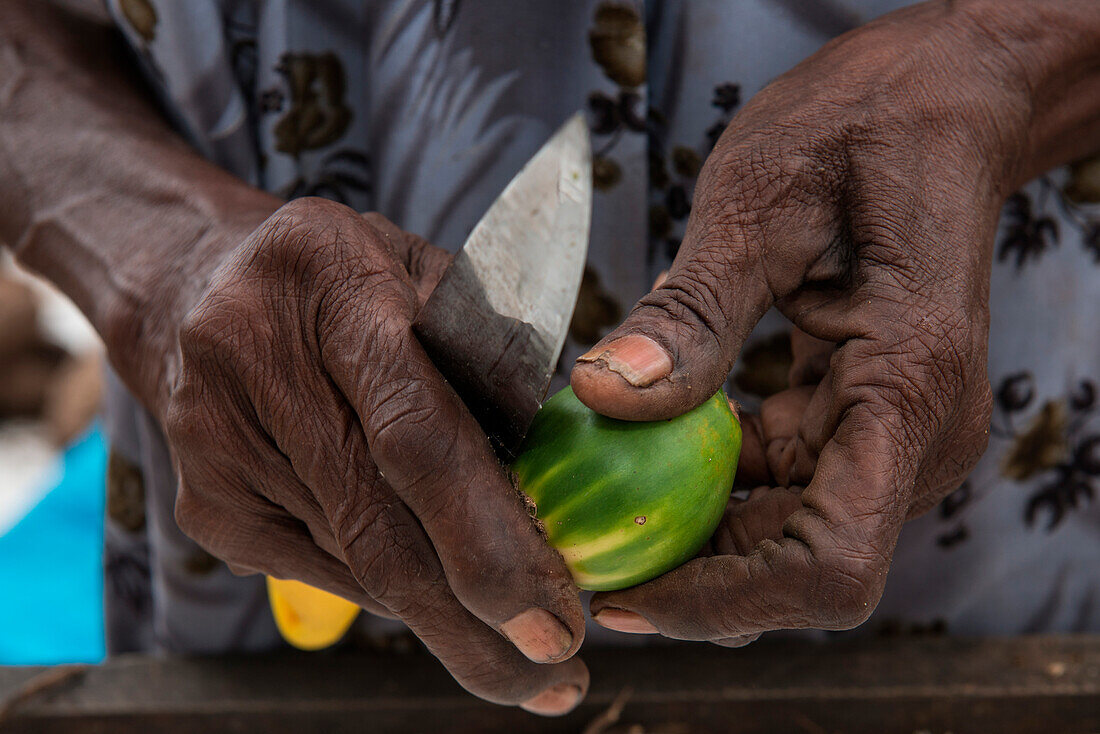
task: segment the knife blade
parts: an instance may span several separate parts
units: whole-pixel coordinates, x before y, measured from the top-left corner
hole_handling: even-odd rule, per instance
[[[546,393],[563,345],[577,298],[587,253],[592,201],[591,153],[584,116],[578,113],[568,120],[515,176],[478,223],[414,321],[414,329],[425,350],[489,436],[502,459],[512,459]]]

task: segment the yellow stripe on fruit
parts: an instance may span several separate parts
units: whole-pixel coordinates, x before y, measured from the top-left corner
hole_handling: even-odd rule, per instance
[[[628,533],[612,533],[586,542],[562,545],[558,550],[566,562],[571,565],[581,560],[592,559],[603,554],[620,550],[636,542],[639,539]]]

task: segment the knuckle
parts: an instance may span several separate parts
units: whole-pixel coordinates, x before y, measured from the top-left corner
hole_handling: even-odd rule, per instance
[[[405,232],[384,216],[376,212],[366,212],[361,215],[362,223],[366,225],[368,234],[376,236],[371,238],[371,242],[384,249],[398,259],[407,260],[411,246],[415,243],[419,245],[419,238]]]
[[[640,300],[636,311],[658,310],[676,323],[707,335],[716,340],[724,331],[720,296],[714,277],[704,271],[705,265],[693,263],[688,273],[671,277],[658,289],[649,293]]]
[[[189,484],[181,479],[179,483],[173,513],[176,524],[185,535],[194,539],[198,528],[196,522],[198,515],[196,504],[198,501]]]
[[[175,465],[178,481],[173,513],[176,524],[184,534],[218,557],[230,561],[241,561],[249,546],[235,541],[248,528],[247,505],[240,498],[250,485],[253,472],[239,457],[250,454],[249,445],[234,427],[235,421],[217,412],[220,400],[208,394],[201,377],[193,376],[184,380],[170,398],[165,420],[165,434],[176,460]]]
[[[260,348],[261,343],[271,340],[273,330],[270,301],[273,279],[267,278],[258,279],[232,260],[215,272],[210,282],[198,300],[183,317],[178,326],[177,337],[183,359],[183,370],[193,369],[201,365],[209,372],[213,367],[239,366],[241,357]]]
[[[837,550],[824,562],[819,576],[816,595],[823,607],[832,611],[829,617],[832,629],[848,629],[858,626],[868,619],[880,598],[885,579],[885,560],[880,552],[869,550],[862,551],[846,550]]]
[[[263,364],[264,360],[244,358],[245,352],[237,336],[240,329],[229,320],[203,315],[197,320],[184,326],[179,337],[181,360],[178,374],[170,389],[165,417],[165,431],[170,443],[176,450],[182,463],[193,456],[200,456],[209,449],[218,447],[218,441],[224,440],[227,424],[225,417],[218,415],[219,406],[229,410],[225,393],[234,379],[230,374],[245,374],[252,367]]]
[[[395,379],[374,386],[374,406],[368,431],[368,441],[372,455],[384,462],[391,471],[397,467],[428,476],[444,471],[453,461],[459,435],[458,428],[452,421],[439,420],[440,407],[425,400],[426,392],[421,380],[414,379]],[[414,481],[414,477],[402,476],[405,481]]]
[[[529,543],[527,533],[505,534],[491,524],[478,521],[482,525],[480,537],[470,543],[471,554],[452,551],[443,555],[442,560],[451,579],[451,587],[457,597],[479,616],[495,624],[503,622],[515,611],[505,612],[520,598],[525,604],[536,603],[537,598],[552,608],[561,608],[566,590],[574,588],[568,571],[557,568],[560,562],[556,554],[548,555],[542,546]],[[495,597],[485,594],[487,588],[505,590]]]
[[[804,111],[768,125],[764,132],[759,132],[726,149],[705,167],[701,179],[703,190],[721,192],[711,204],[710,214],[728,226],[745,227],[758,231],[767,229],[770,222],[778,220],[777,213],[793,205],[816,206],[829,198],[839,171],[844,170],[842,138],[831,125],[807,127],[802,121],[810,112]]]
[[[502,703],[516,703],[530,697],[530,682],[524,679],[516,653],[504,645],[466,644],[463,620],[454,605],[453,595],[439,567],[424,560],[413,543],[402,542],[403,534],[396,532],[383,544],[375,544],[364,565],[354,570],[358,580],[369,595],[406,624],[443,663],[462,686],[479,697]]]
[[[424,588],[419,589],[420,593],[415,594],[409,593],[391,594],[381,599],[392,613],[407,624],[417,637],[430,646],[441,646],[453,641],[448,639],[456,624],[454,613],[443,600],[447,592],[445,583],[438,582]],[[459,654],[473,658],[477,652],[472,650],[462,650]]]
[[[234,363],[236,354],[242,349],[242,341],[246,335],[242,324],[251,322],[255,325],[255,319],[251,318],[253,310],[245,299],[238,298],[228,292],[209,293],[187,314],[181,323],[178,337],[185,370],[209,361],[219,364]]]
[[[837,350],[832,361],[833,372],[842,377],[839,392],[844,405],[866,404],[870,410],[898,431],[898,435],[912,445],[923,446],[939,435],[965,401],[971,386],[971,375],[980,361],[969,347],[970,329],[964,314],[954,308],[924,313],[913,326],[896,322],[881,339],[866,340],[852,347]]]
[[[403,519],[393,500],[374,497],[346,503],[333,514],[334,534],[346,561],[358,581],[367,593],[400,617],[405,618],[410,614],[409,605],[419,600],[432,600],[437,595],[432,593],[433,580],[438,578],[438,568],[427,561],[419,540],[419,529],[412,526],[411,519]]]
[[[348,278],[318,306],[316,316],[308,321],[316,330],[316,338],[323,362],[339,375],[356,375],[354,388],[357,394],[373,402],[381,402],[373,395],[390,383],[389,391],[395,391],[410,368],[409,348],[415,341],[411,326],[416,304],[415,293],[386,271],[375,271],[369,275],[360,274],[354,279]]]
[[[819,500],[808,499],[810,512],[797,512],[789,518],[784,527],[784,534],[800,542],[808,552],[803,561],[810,583],[802,588],[803,596],[796,605],[810,612],[816,625],[828,629],[848,629],[859,625],[869,617],[882,594],[889,566],[892,544],[888,538],[894,537],[895,513],[881,509],[873,502],[859,512],[842,511],[833,512]]]
[[[273,218],[286,218],[288,225],[300,222],[309,223],[316,220],[335,219],[354,217],[360,216],[347,206],[331,200],[320,197],[305,196],[293,199],[284,204],[274,213]]]
[[[403,292],[399,294],[380,291],[369,310],[369,318],[372,332],[371,343],[381,347],[381,354],[393,354],[404,347],[413,344],[416,340],[412,330],[412,312],[405,307],[411,303]]]
[[[423,580],[437,576],[437,569],[425,562],[415,543],[406,534],[394,533],[389,535],[384,543],[367,541],[371,549],[356,560],[355,574],[358,581],[368,593],[402,619],[419,618],[418,609],[424,605],[430,605],[438,599],[439,590],[432,588],[437,585]],[[355,542],[355,538],[342,538],[341,542],[348,540]]]
[[[309,289],[317,284],[332,284],[341,282],[354,274],[362,264],[361,253],[348,246],[349,240],[359,240],[372,233],[358,214],[344,205],[315,197],[304,197],[287,203],[273,214],[252,236],[239,253],[238,261],[247,272],[284,287]],[[372,242],[376,238],[367,236],[366,240]]]
[[[936,501],[958,487],[976,466],[989,445],[993,398],[988,381],[983,379],[977,386],[975,392],[959,404],[948,430],[938,443],[935,451],[930,450],[926,456],[919,485],[925,488],[923,495],[916,498],[911,514],[925,510]]]
[[[204,492],[187,476],[192,472],[183,472],[177,488],[177,494],[173,510],[173,517],[180,531],[210,553],[223,560],[233,562],[240,562],[244,560],[236,550],[238,546],[231,541],[235,531],[226,526],[227,519],[224,513],[216,510]]]
[[[165,421],[165,429],[169,444],[174,448],[181,463],[191,453],[203,446],[210,435],[205,421],[199,416],[199,410],[195,407],[196,399],[190,395],[190,385],[185,385],[176,389],[170,400]]]
[[[350,208],[336,202],[316,197],[302,197],[286,203],[270,216],[259,231],[262,235],[259,239],[269,241],[274,247],[276,253],[282,250],[290,254],[296,254],[303,240],[338,236],[342,229],[360,220],[360,216]]]

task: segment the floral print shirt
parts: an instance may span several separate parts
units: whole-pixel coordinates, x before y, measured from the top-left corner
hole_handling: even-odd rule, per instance
[[[506,183],[560,123],[578,108],[586,111],[593,139],[595,199],[590,256],[564,356],[565,364],[617,323],[675,256],[690,208],[695,178],[715,139],[743,101],[836,35],[907,3],[903,0],[544,0],[524,3],[504,0],[108,0],[109,7],[181,130],[202,154],[255,185],[287,197],[317,195],[376,212],[443,247],[455,250]],[[1100,158],[1048,173],[1008,200],[999,234],[992,283],[989,374],[997,399],[989,451],[966,483],[936,510],[904,527],[884,597],[863,631],[940,631],[975,633],[1100,630],[1100,319]],[[105,563],[109,646],[114,651],[155,648],[187,652],[261,649],[278,643],[260,579],[235,577],[180,533],[172,521],[175,482],[162,435],[117,382],[112,386],[108,419],[113,441]],[[760,322],[731,377],[730,391],[751,407],[786,384],[788,324],[774,312]]]

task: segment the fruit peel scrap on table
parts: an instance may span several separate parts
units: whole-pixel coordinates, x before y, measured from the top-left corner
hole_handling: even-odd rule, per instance
[[[649,422],[620,421],[602,416],[583,405],[568,386],[547,401],[536,415],[511,471],[548,542],[560,552],[578,587],[596,592],[622,589],[648,581],[690,560],[710,538],[724,513],[733,484],[742,441],[740,425],[724,393],[720,391],[694,410],[669,420]],[[267,579],[269,599],[279,631],[290,644],[307,651],[331,646],[343,636],[359,612],[357,605],[297,581]]]
[[[318,650],[331,646],[341,639],[358,615],[360,608],[355,604],[340,597],[298,581],[277,579],[267,577],[267,587],[269,602],[278,630],[287,642],[301,650]]]

